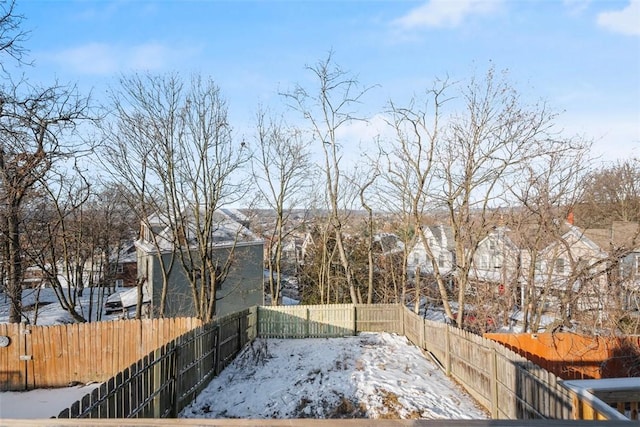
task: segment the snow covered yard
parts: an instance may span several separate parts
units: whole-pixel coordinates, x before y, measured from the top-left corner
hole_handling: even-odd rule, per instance
[[[32,419],[49,418],[53,416],[57,416],[61,411],[69,407],[75,402],[101,385],[99,384],[90,384],[63,388],[47,389],[38,389],[27,391],[10,391],[0,392],[0,419]]]
[[[364,333],[356,337],[288,340],[274,339],[257,339],[249,346],[180,414],[181,418],[355,418],[424,419],[489,419],[488,414],[444,374],[404,337],[386,333]]]

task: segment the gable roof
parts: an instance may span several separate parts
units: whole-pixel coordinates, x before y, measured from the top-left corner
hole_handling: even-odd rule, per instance
[[[640,248],[640,225],[635,222],[614,221],[609,228],[593,229],[588,229],[583,233],[603,250],[608,252],[612,250],[621,249],[626,249],[631,250]]]
[[[424,227],[431,233],[433,237],[438,243],[441,247],[451,251],[455,251],[455,246],[453,230],[450,226],[446,226],[441,224],[439,225],[430,226]]]
[[[218,209],[213,214],[213,229],[211,233],[211,245],[215,247],[230,247],[235,245],[258,244],[263,244],[263,240],[251,231],[248,227],[249,220],[237,210],[225,209]],[[176,240],[171,226],[167,225],[167,221],[163,221],[163,216],[155,214],[149,217],[148,221],[151,226],[152,232],[156,234],[161,251],[168,251],[173,249],[173,245]],[[184,214],[184,219],[188,228],[184,233],[186,239],[186,243],[190,246],[197,244],[196,222],[193,211]],[[148,252],[153,252],[156,250],[152,242],[145,240],[143,235],[136,243],[136,246]],[[204,209],[200,209],[199,214],[205,214]]]

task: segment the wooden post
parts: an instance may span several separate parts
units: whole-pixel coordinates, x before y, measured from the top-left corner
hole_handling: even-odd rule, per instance
[[[218,376],[220,372],[220,353],[221,331],[221,325],[218,323],[216,326],[217,331],[215,336],[216,338],[215,360],[215,376]]]
[[[582,419],[581,402],[576,393],[572,391],[571,395],[572,403],[572,419],[576,420],[580,420]]]
[[[424,316],[421,320],[420,325],[420,333],[419,337],[420,341],[420,348],[426,350],[425,336],[425,332],[426,322],[424,318]]]
[[[451,376],[451,348],[450,327],[447,323],[445,326],[445,371],[447,376]]]
[[[154,351],[154,361],[155,363],[153,367],[153,386],[152,388],[154,393],[157,393],[153,400],[153,410],[154,418],[161,418],[162,410],[162,393],[159,393],[158,391],[162,384],[162,363],[158,361],[160,360],[163,354],[163,349],[165,348],[164,346]]]
[[[494,344],[491,347],[491,364],[490,368],[491,382],[491,415],[492,419],[499,419],[498,402],[498,374],[497,353]]]
[[[171,360],[171,373],[170,377],[173,384],[172,397],[172,417],[177,419],[178,413],[178,408],[179,398],[181,394],[181,390],[179,386],[180,382],[178,372],[180,368],[179,365],[179,359],[181,343],[182,340],[178,338],[173,341],[172,355]]]
[[[310,312],[309,308],[306,308],[305,313],[306,314],[305,321],[305,338],[309,338],[309,330],[310,316]]]

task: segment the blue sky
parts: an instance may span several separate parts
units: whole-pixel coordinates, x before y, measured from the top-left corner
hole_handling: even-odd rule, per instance
[[[430,87],[435,78],[448,75],[453,79],[467,78],[493,63],[497,69],[509,69],[511,80],[528,100],[544,99],[561,114],[556,123],[570,134],[580,134],[595,140],[594,154],[606,161],[640,155],[640,0],[603,1],[587,0],[521,0],[517,1],[437,0],[422,1],[360,0],[328,1],[315,0],[159,1],[129,0],[18,0],[17,11],[26,17],[23,27],[32,32],[26,44],[35,66],[25,71],[33,81],[46,83],[54,80],[77,83],[84,92],[91,89],[98,100],[108,85],[115,83],[119,74],[135,71],[198,73],[214,78],[228,102],[232,121],[238,135],[251,133],[250,124],[259,106],[281,103],[277,93],[311,78],[304,67],[325,58],[332,49],[335,62],[358,77],[363,85],[377,85],[365,98],[366,113],[382,112],[388,99],[403,102]]]

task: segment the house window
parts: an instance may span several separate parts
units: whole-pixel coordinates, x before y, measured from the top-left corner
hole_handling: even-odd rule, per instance
[[[438,258],[438,266],[442,268],[443,267],[445,267],[446,263],[446,255],[444,254],[440,254]]]
[[[123,273],[124,269],[124,268],[123,264],[119,263],[117,266],[117,273]]]
[[[495,250],[496,248],[496,243],[493,239],[489,240],[489,246],[490,250]]]
[[[489,256],[486,254],[482,254],[480,258],[480,268],[483,269],[488,269],[489,267]]]
[[[535,272],[538,274],[542,274],[543,270],[542,260],[538,259],[535,262]]]
[[[115,282],[115,287],[118,288],[122,288],[124,286],[124,282],[123,279],[116,279]]]
[[[414,265],[415,265],[419,264],[420,260],[419,254],[418,253],[414,253],[413,257],[413,261]]]
[[[557,258],[555,261],[555,267],[554,269],[555,273],[560,274],[564,274],[565,272],[565,259],[563,258]]]

